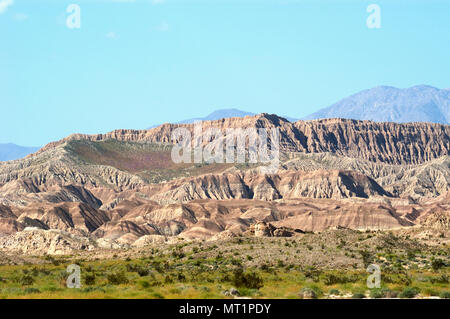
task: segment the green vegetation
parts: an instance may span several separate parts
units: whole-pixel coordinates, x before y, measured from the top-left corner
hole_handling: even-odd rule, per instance
[[[419,294],[420,291],[421,290],[415,287],[406,287],[408,288],[404,288],[404,289],[399,296],[402,298],[413,298]]]
[[[124,260],[109,260],[82,262],[82,289],[70,289],[66,287],[67,274],[65,270],[70,261],[61,261],[60,265],[46,264],[38,266],[0,266],[2,277],[0,281],[0,298],[229,298],[223,292],[234,287],[238,289],[240,295],[256,298],[301,298],[306,294],[312,298],[325,298],[330,295],[346,298],[392,298],[398,296],[402,298],[414,298],[420,294],[450,299],[449,285],[435,280],[443,276],[429,271],[412,271],[408,273],[411,283],[404,283],[402,274],[389,273],[390,282],[382,282],[382,289],[368,289],[365,282],[368,274],[361,270],[347,270],[345,274],[340,271],[340,275],[334,270],[303,269],[295,267],[288,271],[277,271],[273,266],[246,269],[233,265],[229,258],[217,263],[213,260],[200,260],[177,263],[172,257],[166,258],[141,258],[128,262]],[[447,268],[440,271],[449,271]]]
[[[181,242],[137,249],[111,251],[102,255],[97,252],[86,252],[71,256],[50,256],[36,257],[33,262],[14,265],[0,265],[0,298],[219,298],[234,298],[228,291],[233,288],[242,296],[257,298],[414,298],[430,297],[450,298],[449,283],[450,278],[449,249],[446,245],[424,248],[414,241],[391,235],[352,231],[335,233],[307,234],[298,238],[268,238],[240,237],[218,242]],[[365,267],[369,262],[379,264],[381,269],[381,288],[369,289],[366,282],[369,275]],[[69,275],[66,270],[69,264],[78,264],[81,270],[81,289],[70,289],[65,286]]]
[[[169,144],[164,144],[141,142],[119,141],[110,139],[102,141],[74,140],[67,143],[66,149],[74,160],[83,164],[104,165],[111,166],[123,171],[138,175],[149,183],[157,183],[183,177],[201,175],[209,173],[219,173],[234,165],[231,164],[210,164],[206,163],[196,164],[184,164],[186,163],[175,164],[171,159],[171,152],[173,145]]]

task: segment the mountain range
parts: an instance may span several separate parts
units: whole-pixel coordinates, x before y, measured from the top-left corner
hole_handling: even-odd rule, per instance
[[[304,118],[304,120],[327,118],[343,118],[361,120],[370,120],[380,122],[395,122],[399,123],[414,122],[426,122],[450,124],[450,89],[439,89],[425,85],[420,85],[404,89],[387,86],[381,86],[359,92],[336,103],[326,108],[320,110]]]
[[[379,122],[395,122],[399,123],[414,122],[426,122],[446,124],[450,124],[450,89],[439,89],[425,85],[420,85],[404,89],[387,86],[381,86],[359,92],[317,112],[303,118],[305,120],[331,118],[340,118],[362,120],[369,120]],[[180,121],[174,124],[189,124],[198,121],[208,121],[217,120],[225,118],[241,118],[247,116],[255,116],[256,114],[233,108],[216,110],[205,117],[192,118]],[[13,144],[0,144],[0,161],[5,161],[19,159],[38,150],[36,147],[24,147]],[[299,119],[284,116],[284,118],[291,122],[295,122]],[[158,127],[160,125],[152,125],[149,129]]]
[[[226,118],[241,118],[247,116],[255,116],[255,113],[245,111],[234,108],[227,109],[220,109],[215,111],[204,117],[193,118],[180,121],[173,124],[191,124],[200,121],[207,121],[218,120]],[[294,122],[298,120],[298,119],[290,117],[283,117],[291,121],[289,122]],[[153,125],[148,129],[154,128],[160,125]]]
[[[7,161],[19,159],[37,151],[40,147],[25,147],[10,143],[6,143],[8,144],[0,144],[0,162],[3,161]]]
[[[389,86],[380,86],[362,91],[343,99],[336,103],[320,110],[301,119],[304,120],[333,118],[340,118],[362,120],[369,120],[379,122],[394,122],[398,123],[417,122],[426,122],[446,124],[450,124],[450,89],[440,89],[426,85],[418,85],[408,88],[402,89]],[[193,118],[177,122],[174,124],[189,124],[198,121],[207,121],[223,119],[223,118],[253,116],[257,114],[233,108],[229,109],[221,109],[213,112],[205,117]],[[297,122],[297,118],[284,116],[284,118],[291,122]],[[154,128],[159,125],[154,125],[149,128]]]
[[[117,130],[109,133],[93,135],[75,134],[47,145],[27,158],[0,164],[0,249],[14,250],[33,249],[36,237],[25,236],[26,228],[31,227],[52,237],[38,246],[51,248],[53,253],[67,253],[70,247],[61,242],[61,235],[58,231],[80,237],[100,247],[129,247],[157,241],[172,241],[197,239],[214,240],[244,235],[257,222],[269,222],[276,226],[318,232],[334,227],[357,229],[388,229],[426,225],[433,227],[448,229],[450,206],[450,125],[429,123],[386,123],[341,119],[330,119],[290,122],[280,116],[264,114],[203,122],[203,128],[214,127],[226,132],[228,128],[279,128],[281,138],[280,169],[276,173],[266,174],[260,170],[260,164],[218,163],[174,163],[171,159],[172,142],[171,137],[174,129],[184,127],[192,133],[195,124],[165,124],[149,130]]]

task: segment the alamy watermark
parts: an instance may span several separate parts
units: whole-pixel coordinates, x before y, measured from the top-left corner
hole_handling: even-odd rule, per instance
[[[372,264],[367,267],[366,271],[372,274],[368,276],[366,283],[368,288],[371,289],[376,288],[380,288],[381,286],[381,269],[379,265],[375,264]]]
[[[182,127],[176,128],[172,133],[172,140],[175,145],[172,150],[171,157],[173,162],[178,163],[238,163],[265,164],[258,167],[262,173],[273,174],[277,172],[279,168],[280,136],[279,129],[275,128],[268,129],[264,128],[228,128],[223,131],[217,128],[211,127],[203,131],[203,126],[201,121],[194,124],[193,135],[188,128]]]
[[[67,7],[66,12],[71,14],[66,18],[66,26],[70,29],[80,29],[81,27],[81,9],[79,5],[75,4],[71,4]]]
[[[67,288],[72,288],[70,289],[77,288],[81,288],[81,270],[80,266],[75,264],[72,264],[67,267],[67,273],[69,273],[69,275],[66,281]]]
[[[381,29],[381,7],[377,4],[371,4],[366,7],[366,12],[370,14],[366,20],[366,26],[370,29]],[[66,12],[70,14],[66,20],[66,26],[70,29],[81,29],[81,7],[77,4],[71,4],[67,6]],[[9,5],[6,1],[5,6]],[[167,26],[163,27],[167,29]]]
[[[371,4],[366,8],[367,13],[370,13],[366,21],[366,24],[369,29],[380,29],[381,27],[381,9],[379,5],[375,4]]]

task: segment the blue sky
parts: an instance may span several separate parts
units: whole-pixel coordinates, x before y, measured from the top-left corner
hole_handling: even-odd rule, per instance
[[[342,0],[206,0],[202,1],[180,0],[0,0],[0,106],[1,110],[0,143],[12,142],[17,144],[40,146],[73,133],[98,133],[120,128],[142,129],[155,124],[205,115],[216,109],[233,107],[256,113],[266,112],[300,118],[358,91],[380,85],[403,87],[424,84],[445,88],[450,86],[450,0],[390,0],[386,1]],[[81,7],[81,29],[70,29],[66,27],[67,6],[73,3]],[[377,3],[381,9],[381,29],[369,29],[366,24],[368,4]]]

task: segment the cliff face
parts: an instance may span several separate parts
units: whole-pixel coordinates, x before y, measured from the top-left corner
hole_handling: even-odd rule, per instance
[[[354,197],[367,198],[371,196],[392,196],[373,180],[362,174],[353,171],[320,170],[312,172],[285,171],[278,174],[262,175],[255,172],[251,173],[213,175],[212,174],[183,180],[179,180],[162,185],[159,190],[153,189],[154,194],[149,198],[162,204],[185,202],[200,199],[213,199],[217,200],[236,199],[253,199],[269,201],[281,199],[301,198],[305,197],[314,198],[329,198],[340,199]]]
[[[261,114],[256,116],[249,116],[242,118],[231,118],[213,121],[203,122],[203,130],[213,127],[221,130],[224,135],[227,128],[279,128],[281,137],[281,150],[291,152],[297,152],[316,153],[329,152],[341,155],[378,162],[394,164],[419,164],[446,155],[450,155],[450,125],[423,123],[407,123],[403,124],[339,119],[332,119],[290,122],[275,115]],[[174,129],[180,127],[186,128],[194,135],[194,124],[164,124],[158,127],[148,130],[117,130],[106,134],[92,135],[86,135],[76,134],[60,141],[49,144],[38,152],[42,152],[61,144],[70,140],[84,139],[92,141],[101,141],[109,139],[138,142],[143,141],[157,143],[172,143],[171,136]]]
[[[305,149],[309,152],[329,152],[372,161],[394,164],[419,164],[446,155],[450,155],[450,126],[437,124],[423,123],[409,123],[405,124],[387,123],[378,123],[366,121],[332,119],[313,121],[300,122],[295,123],[296,128],[305,135]]]

